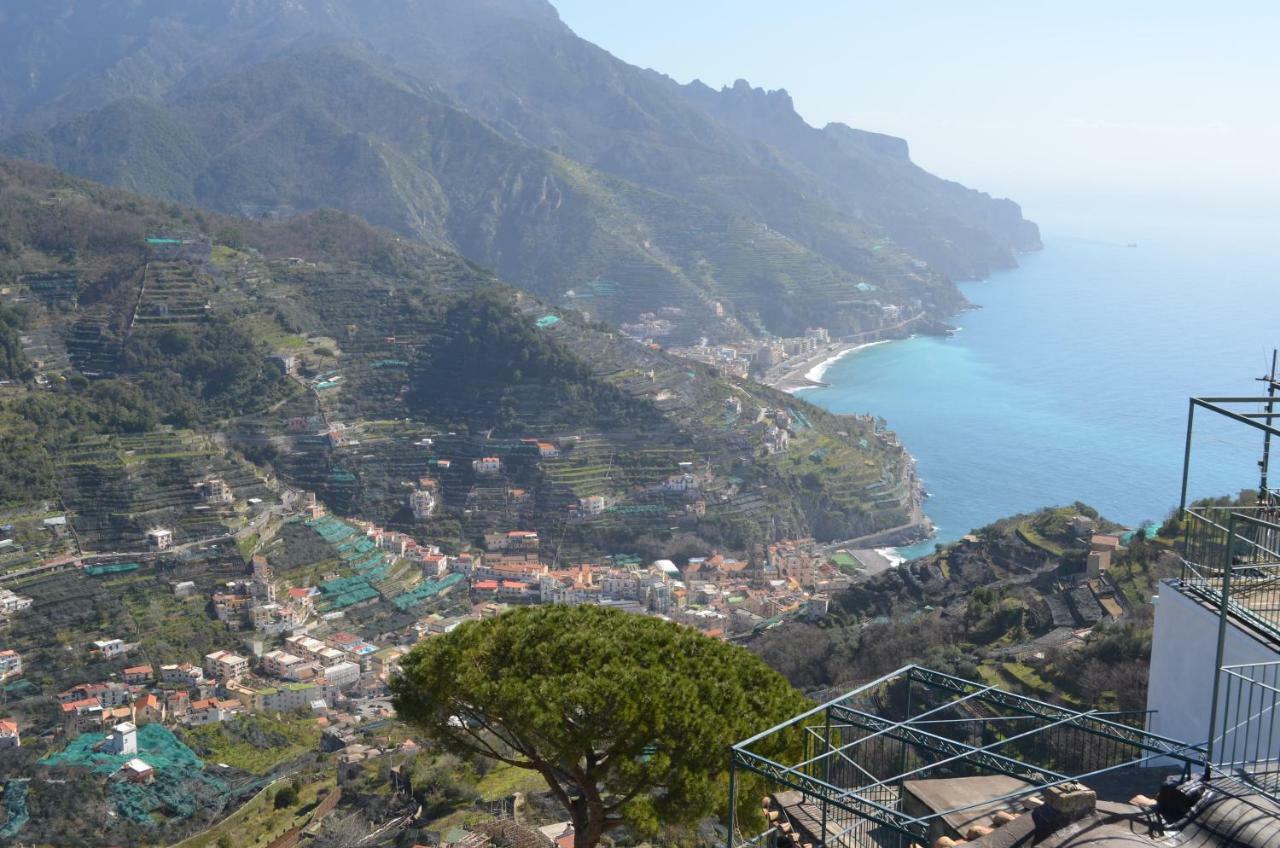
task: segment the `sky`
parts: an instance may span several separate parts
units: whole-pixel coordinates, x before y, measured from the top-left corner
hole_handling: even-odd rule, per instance
[[[683,83],[697,78],[717,88],[743,77],[757,87],[788,89],[800,113],[815,126],[834,121],[907,138],[915,161],[937,174],[1020,202],[1032,218],[1069,217],[1076,212],[1193,209],[1220,220],[1280,220],[1280,1],[1232,0],[1224,3],[1134,0],[1051,2],[1044,0],[908,0],[870,3],[856,0],[553,0],[565,22],[582,36],[633,64],[658,70]]]

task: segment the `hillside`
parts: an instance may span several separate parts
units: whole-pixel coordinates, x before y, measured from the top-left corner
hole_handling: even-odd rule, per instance
[[[542,0],[400,2],[369,9],[344,2],[219,2],[195,11],[139,3],[120,16],[106,16],[100,4],[63,1],[13,15],[6,28],[15,57],[0,93],[0,109],[21,132],[4,142],[4,150],[144,193],[231,213],[292,214],[324,206],[341,208],[430,243],[451,246],[553,303],[572,304],[598,318],[621,324],[666,306],[684,311],[674,340],[753,333],[795,334],[817,323],[840,335],[877,328],[881,300],[944,319],[964,304],[948,277],[972,278],[1014,263],[1014,253],[1039,247],[1038,235],[1015,206],[933,177],[909,162],[905,143],[840,127],[813,130],[796,114],[785,94],[754,91],[743,85],[719,94],[629,66],[574,35]],[[87,53],[63,54],[64,44],[100,27],[120,34]]]
[[[779,534],[847,538],[906,523],[918,493],[909,460],[897,443],[869,420],[832,416],[797,399],[675,359],[513,291],[455,255],[398,238],[333,212],[260,226],[137,198],[14,161],[0,164],[0,235],[4,297],[21,344],[14,365],[32,381],[0,388],[12,482],[0,493],[5,501],[62,498],[88,550],[111,550],[116,538],[138,539],[148,524],[172,523],[184,506],[178,490],[210,475],[240,482],[277,472],[292,486],[315,491],[338,510],[411,528],[406,486],[436,472],[447,508],[430,523],[432,532],[461,543],[505,522],[524,521],[588,555],[608,545],[632,545],[657,555],[681,537],[740,550]],[[589,521],[566,522],[567,511],[589,496],[602,496],[611,508]],[[663,494],[670,479],[696,473],[699,513],[685,510],[692,496]],[[470,462],[488,454],[504,457],[503,473],[484,480]],[[531,448],[538,439],[563,446],[553,459]],[[517,507],[506,501],[509,487],[528,493]],[[145,479],[149,513],[135,502]],[[474,508],[491,491],[499,496],[489,509]],[[165,479],[185,480],[168,495]],[[671,513],[682,515],[673,535]]]
[[[816,625],[794,621],[758,635],[749,646],[800,687],[826,690],[877,677],[913,661],[1043,698],[1127,710],[1143,710],[1154,612],[1151,602],[1160,580],[1176,574],[1180,563],[1168,540],[1124,532],[1125,545],[1111,553],[1108,565],[1093,576],[1086,571],[1086,557],[1093,531],[1121,533],[1121,528],[1079,503],[1002,519],[928,555],[860,581],[833,599],[831,616]]]

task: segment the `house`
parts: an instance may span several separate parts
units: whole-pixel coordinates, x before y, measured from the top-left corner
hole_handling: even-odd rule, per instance
[[[23,663],[21,655],[16,651],[12,649],[8,649],[0,652],[0,681],[19,676],[23,673]]]
[[[148,531],[146,535],[149,548],[156,551],[163,551],[171,549],[173,544],[173,535],[172,531],[166,528],[155,528]]]
[[[165,703],[155,694],[149,693],[136,700],[134,706],[135,724],[163,723],[168,715]]]
[[[21,742],[19,728],[16,722],[9,720],[0,720],[0,749],[4,749],[21,747]]]
[[[201,482],[198,486],[201,497],[207,503],[221,505],[228,505],[233,504],[235,500],[233,490],[223,479],[211,479]]]
[[[555,458],[560,455],[560,451],[559,447],[552,443],[544,442],[538,442],[537,445],[540,458],[546,459]]]
[[[249,664],[247,659],[227,651],[218,651],[204,656],[204,672],[210,676],[223,680],[238,680],[247,674],[249,670]]]
[[[437,503],[434,493],[427,489],[416,489],[409,495],[409,504],[417,521],[421,521],[430,517],[435,511]]]
[[[590,516],[597,516],[603,514],[607,507],[607,501],[605,497],[601,495],[593,495],[579,498],[578,507],[579,511],[584,514]]]
[[[122,779],[132,783],[149,783],[154,777],[154,769],[144,761],[135,757],[124,764],[117,773]]]
[[[186,719],[188,724],[197,726],[225,721],[239,713],[242,708],[242,703],[237,699],[220,700],[215,698],[192,701],[190,712]]]
[[[123,673],[124,679],[127,684],[134,685],[142,685],[151,681],[154,676],[152,665],[142,665],[124,669]]]
[[[185,716],[190,712],[191,704],[189,693],[184,690],[166,692],[164,698],[164,705],[167,712],[176,719]]]
[[[473,461],[472,466],[475,473],[481,475],[494,475],[500,473],[502,469],[502,463],[500,458],[491,456],[481,458]]]
[[[102,726],[102,706],[98,698],[87,698],[85,699],[65,702],[60,705],[63,723],[63,733],[70,738],[74,738],[86,730],[96,730]]]
[[[60,538],[66,535],[68,524],[66,515],[46,519],[42,522],[44,527],[52,533],[56,537]]]
[[[176,597],[188,597],[194,595],[196,591],[196,584],[192,581],[181,581],[173,585],[173,592]]]
[[[7,613],[11,613],[21,611],[28,609],[32,606],[33,600],[29,597],[20,596],[9,589],[0,589],[0,612]]]
[[[1094,533],[1091,538],[1090,551],[1107,551],[1114,552],[1119,550],[1121,546],[1121,540],[1119,536],[1108,534]]]
[[[123,656],[128,653],[131,646],[120,639],[111,639],[109,640],[97,640],[93,642],[93,647],[95,651],[101,654],[104,659],[114,659]]]
[[[193,688],[201,684],[204,680],[204,674],[202,669],[189,663],[184,663],[180,665],[169,665],[161,666],[160,673],[160,682],[169,683],[184,685],[188,688]]]

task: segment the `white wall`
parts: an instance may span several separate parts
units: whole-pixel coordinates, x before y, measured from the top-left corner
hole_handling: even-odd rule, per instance
[[[1165,580],[1155,601],[1156,612],[1147,709],[1159,711],[1149,719],[1148,732],[1176,740],[1202,744],[1208,740],[1219,619],[1216,613],[1184,594]],[[1280,653],[1229,622],[1226,636],[1223,665],[1280,662]],[[1224,681],[1220,695],[1220,705],[1226,701],[1226,686]],[[1223,716],[1220,710],[1216,732],[1221,732]],[[1276,717],[1268,716],[1263,719],[1269,723]]]

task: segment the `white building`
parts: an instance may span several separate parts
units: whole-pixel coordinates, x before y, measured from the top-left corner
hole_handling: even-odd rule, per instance
[[[113,659],[126,655],[129,651],[130,646],[122,640],[117,638],[108,640],[97,640],[92,643],[94,647],[105,659]]]
[[[147,537],[148,545],[152,550],[162,551],[170,549],[173,544],[173,534],[171,530],[164,528],[155,528],[147,532]]]
[[[0,589],[0,612],[7,613],[11,613],[28,609],[32,606],[33,600],[29,597],[21,596],[8,589]]]
[[[111,753],[120,756],[133,756],[138,753],[137,742],[137,728],[132,722],[126,722],[113,727],[106,746]]]
[[[359,665],[345,660],[324,669],[324,678],[341,690],[347,689],[359,683],[361,676],[361,670]]]
[[[434,493],[427,489],[417,489],[409,495],[409,502],[416,521],[422,521],[434,514],[436,507],[436,499]]]
[[[227,651],[219,651],[204,656],[204,671],[209,676],[224,680],[238,680],[248,674],[250,664],[246,658]]]
[[[481,475],[494,475],[500,473],[502,466],[500,458],[496,457],[484,457],[473,461],[472,465],[475,473]]]
[[[18,676],[23,673],[23,663],[21,655],[16,651],[12,649],[8,649],[0,652],[0,680]]]

